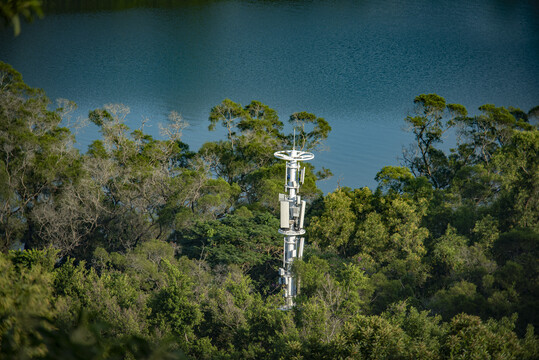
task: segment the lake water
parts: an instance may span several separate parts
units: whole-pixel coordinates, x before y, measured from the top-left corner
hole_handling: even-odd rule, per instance
[[[21,35],[14,39],[9,28],[0,32],[0,59],[14,66],[31,86],[44,88],[51,99],[67,98],[78,103],[80,116],[107,103],[122,103],[130,107],[129,125],[136,128],[144,117],[150,119],[145,130],[158,137],[157,122],[164,122],[170,110],[177,110],[190,124],[182,139],[196,150],[202,143],[222,137],[223,132],[211,133],[207,130],[209,109],[226,98],[245,104],[255,98],[277,110],[284,122],[292,112],[305,110],[327,119],[333,128],[328,142],[329,150],[315,153],[314,165],[330,168],[335,176],[318,184],[326,193],[338,186],[375,187],[374,175],[385,165],[398,165],[402,148],[414,139],[403,129],[405,116],[413,109],[413,98],[418,94],[435,92],[451,102],[464,104],[472,112],[485,103],[519,107],[526,111],[539,103],[539,7],[535,1],[403,0],[340,1],[321,0],[303,1],[204,1],[170,2],[166,8],[148,6],[129,9],[75,12],[49,12],[45,18],[23,26]],[[77,136],[78,146],[84,150],[97,135],[95,127],[87,127]]]

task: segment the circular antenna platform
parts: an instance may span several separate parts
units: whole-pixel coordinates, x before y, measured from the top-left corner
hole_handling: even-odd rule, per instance
[[[280,159],[288,161],[306,161],[311,160],[314,158],[314,154],[308,152],[293,150],[281,150],[283,151],[278,151],[274,153],[274,156]]]
[[[306,233],[306,231],[305,229],[295,230],[290,230],[278,229],[278,232],[281,234],[289,236],[297,236],[302,235]]]

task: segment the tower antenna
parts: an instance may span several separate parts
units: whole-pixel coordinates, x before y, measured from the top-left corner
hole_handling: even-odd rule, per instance
[[[279,282],[284,288],[284,295],[285,303],[281,310],[290,310],[294,305],[294,299],[298,293],[299,289],[299,280],[292,274],[292,264],[295,259],[302,258],[304,245],[304,220],[306,203],[298,194],[299,188],[303,184],[305,175],[305,167],[301,168],[299,164],[302,161],[308,161],[313,159],[314,155],[309,152],[295,150],[295,129],[294,127],[293,149],[278,151],[273,154],[276,158],[286,161],[285,183],[284,188],[285,194],[279,194],[280,206],[280,224],[279,233],[284,235],[283,265],[279,270],[280,277]]]

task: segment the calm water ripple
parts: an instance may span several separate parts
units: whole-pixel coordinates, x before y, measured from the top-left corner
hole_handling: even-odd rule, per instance
[[[534,1],[404,1],[400,0],[356,1],[229,1],[196,2],[165,8],[148,7],[119,11],[100,11],[80,13],[50,13],[46,18],[25,26],[20,36],[14,39],[6,29],[0,33],[0,59],[14,66],[31,86],[44,88],[51,98],[68,98],[78,103],[80,116],[107,103],[123,103],[131,107],[130,126],[137,127],[142,118],[150,118],[150,132],[158,137],[157,122],[163,122],[171,109],[180,112],[191,124],[183,139],[196,150],[203,142],[218,139],[223,134],[207,132],[207,119],[210,108],[226,97],[244,104],[255,98],[276,109],[284,121],[294,111],[305,110],[327,118],[333,128],[328,151],[316,154],[315,165],[331,168],[336,176],[320,184],[324,191],[332,191],[337,185],[354,187],[375,186],[374,177],[383,165],[398,165],[402,147],[411,142],[411,135],[403,131],[403,119],[411,109],[413,97],[421,93],[436,92],[451,102],[465,104],[471,112],[484,103],[520,107],[526,111],[539,103],[539,8]],[[82,150],[97,136],[95,128],[89,127],[76,138]]]

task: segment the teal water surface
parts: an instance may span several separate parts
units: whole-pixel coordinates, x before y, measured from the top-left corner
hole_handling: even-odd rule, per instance
[[[333,128],[326,152],[316,152],[315,165],[330,168],[336,176],[318,184],[326,193],[338,186],[375,187],[374,175],[385,165],[398,165],[402,148],[414,140],[403,128],[403,119],[413,107],[412,100],[417,94],[436,92],[451,102],[464,104],[472,112],[485,103],[519,107],[526,111],[539,103],[539,7],[534,1],[484,1],[444,0],[436,1],[368,0],[256,1],[224,0],[207,1],[167,2],[167,8],[152,5],[120,10],[50,11],[45,18],[23,27],[21,35],[15,39],[7,29],[0,32],[0,59],[14,66],[31,86],[43,88],[52,99],[65,98],[75,101],[79,105],[78,115],[87,115],[88,111],[109,103],[122,103],[130,107],[129,124],[137,128],[141,120],[148,117],[146,130],[158,137],[158,122],[164,122],[169,111],[178,111],[190,124],[183,138],[195,151],[203,142],[220,138],[223,133],[209,133],[207,129],[209,109],[226,98],[245,104],[256,98],[276,109],[284,121],[292,112],[305,110],[326,118]],[[77,137],[78,146],[84,150],[97,135],[95,127],[87,127]]]

